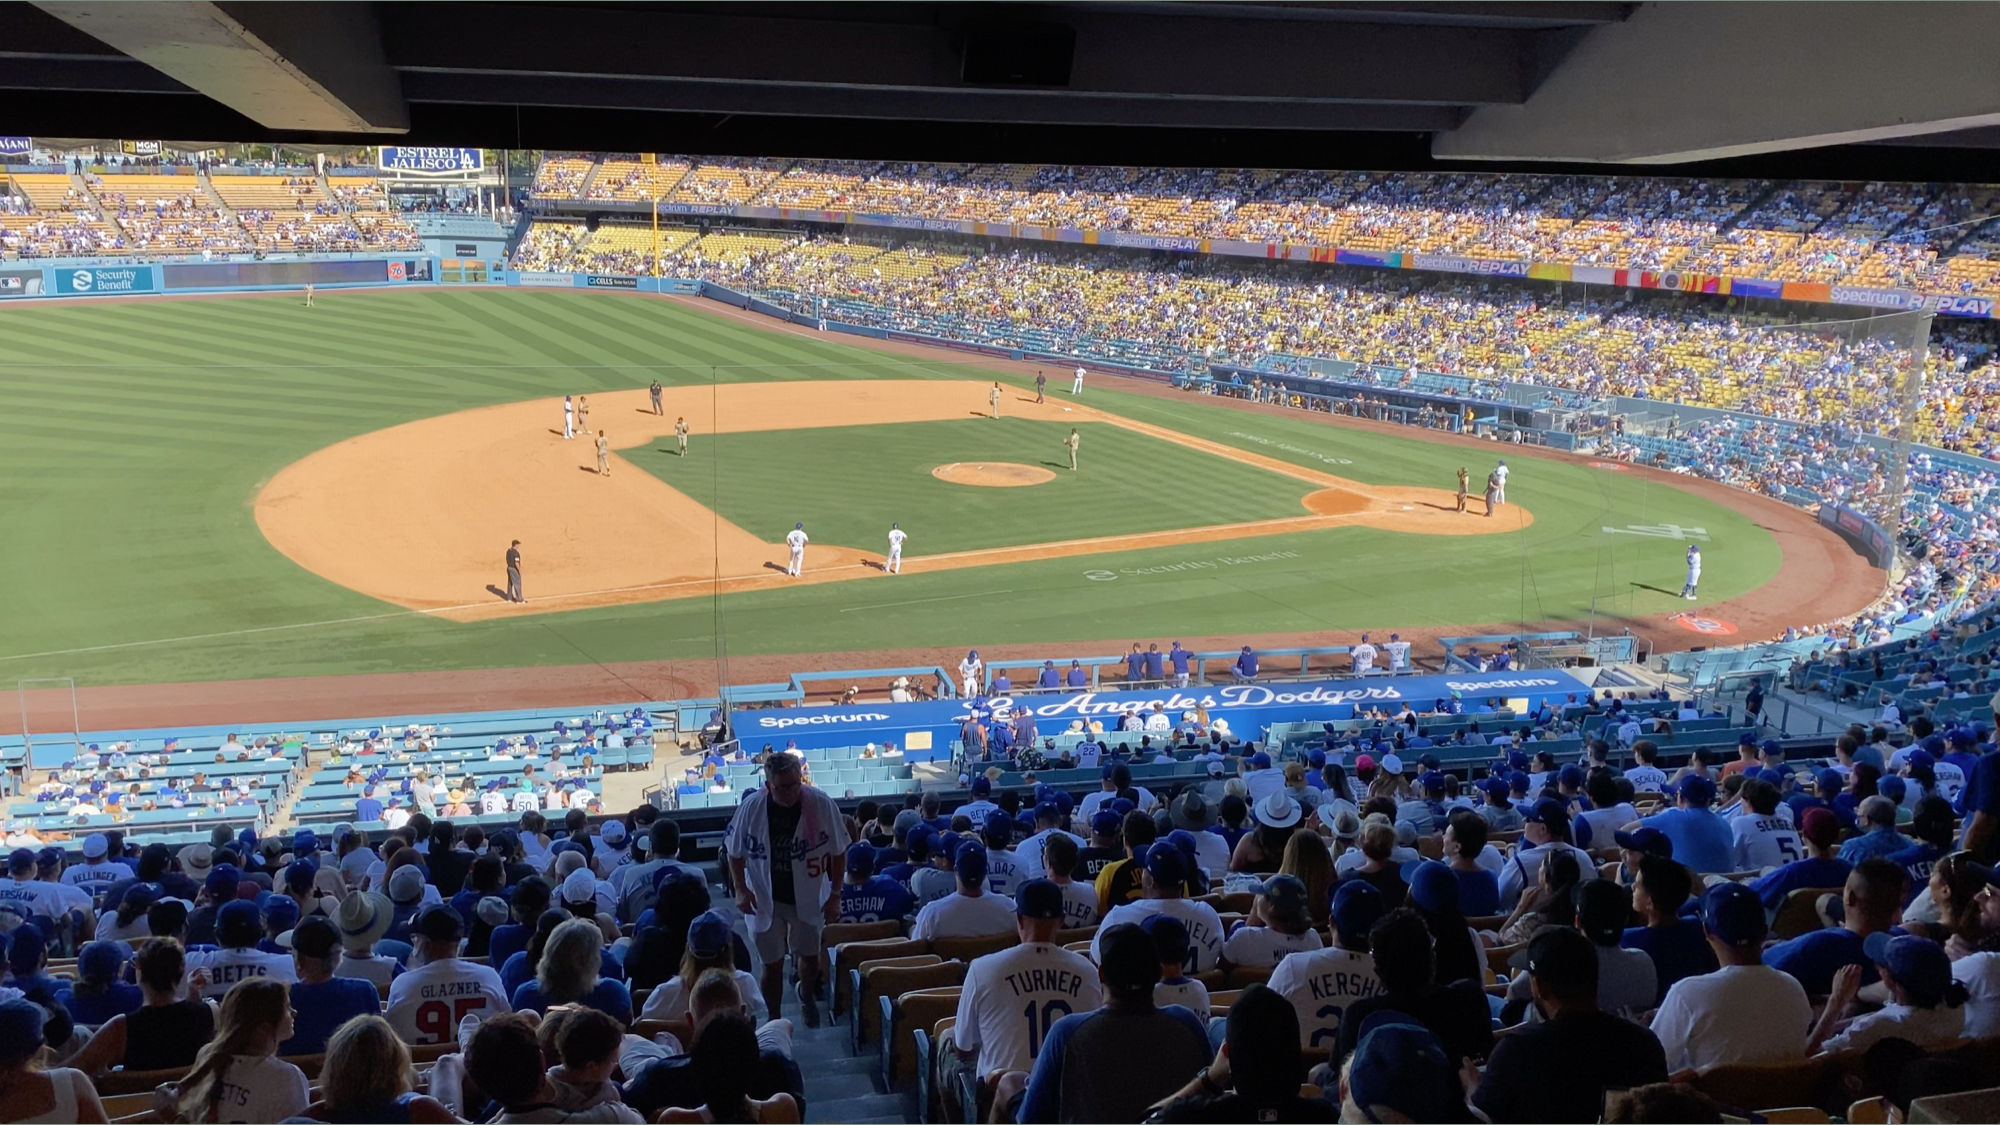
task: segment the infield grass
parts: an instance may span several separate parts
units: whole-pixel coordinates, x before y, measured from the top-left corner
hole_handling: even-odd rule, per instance
[[[0,306],[0,680],[66,675],[88,684],[514,666],[713,656],[719,626],[734,654],[1291,631],[1534,621],[1677,611],[1683,541],[1602,532],[1671,524],[1705,529],[1704,600],[1725,600],[1773,579],[1781,561],[1776,541],[1742,514],[1633,475],[1541,461],[1519,463],[1508,491],[1536,514],[1534,526],[1509,536],[1427,537],[1353,527],[1162,551],[1122,553],[876,579],[463,624],[407,613],[323,580],[283,558],[257,532],[251,504],[264,480],[311,450],[383,427],[476,406],[568,393],[749,379],[974,378],[967,365],[902,359],[820,338],[777,334],[671,302],[562,291],[419,289],[319,294],[313,311],[289,297]],[[1302,483],[1128,434],[1165,452],[1172,470],[1145,478],[1153,455],[1134,445],[1130,479],[986,490],[937,485],[944,510],[924,501],[913,556],[994,531],[1010,543],[1060,537],[1047,529],[1127,518],[1104,500],[1046,505],[1073,488],[1172,513],[1171,527],[1258,517],[1265,503],[1295,515]],[[1363,481],[1450,487],[1452,470],[1479,451],[1330,425],[1310,416],[1246,414],[1205,400],[1124,394],[1093,383],[1085,401],[1108,411]],[[924,453],[890,456],[864,431],[820,431],[825,456],[769,458],[794,466],[771,483],[810,497],[832,541],[873,548],[936,460],[980,460],[967,443],[1008,440],[1016,420],[972,420]],[[797,502],[760,494],[747,468],[718,501],[757,522]],[[1109,433],[1085,442],[1085,468],[1120,466]],[[397,546],[353,527],[354,549],[393,554]],[[1230,471],[1256,473],[1256,488],[1233,487]],[[786,435],[736,435],[745,445]]]

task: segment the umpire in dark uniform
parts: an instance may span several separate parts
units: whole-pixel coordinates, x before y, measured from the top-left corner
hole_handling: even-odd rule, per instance
[[[519,549],[521,541],[513,539],[505,556],[505,563],[508,600],[517,603],[525,602],[522,590],[521,557]]]

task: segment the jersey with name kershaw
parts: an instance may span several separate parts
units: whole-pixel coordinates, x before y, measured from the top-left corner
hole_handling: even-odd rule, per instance
[[[452,957],[416,967],[395,978],[391,984],[385,1015],[401,1040],[411,1044],[432,1044],[457,1041],[459,1021],[469,1014],[478,1014],[482,1019],[512,1011],[498,973],[489,966]]]
[[[1356,1001],[1375,995],[1382,989],[1370,954],[1336,947],[1288,955],[1274,969],[1268,985],[1291,1002],[1298,1017],[1302,1045],[1310,1050],[1327,1051],[1337,1039],[1345,1008]]]
[[[961,1050],[978,1049],[978,1073],[985,1074],[998,1070],[1031,1070],[1046,1031],[1064,1015],[1096,1009],[1102,1002],[1096,967],[1086,957],[1051,943],[1025,943],[971,960],[958,1007],[954,1038]]]

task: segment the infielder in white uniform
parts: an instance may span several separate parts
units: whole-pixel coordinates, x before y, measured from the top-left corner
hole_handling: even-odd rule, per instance
[[[1499,461],[1492,475],[1497,484],[1497,490],[1494,498],[1496,505],[1504,505],[1506,501],[1506,485],[1509,469],[1504,459]]]
[[[1702,557],[1697,544],[1690,544],[1686,552],[1686,578],[1681,596],[1688,600],[1695,600],[1697,596],[1697,589],[1702,567]]]
[[[1083,366],[1079,365],[1074,372],[1072,395],[1080,395],[1083,389],[1085,370]]]
[[[892,528],[888,535],[889,548],[884,568],[885,572],[891,574],[900,574],[903,545],[908,535],[901,531],[898,523],[892,523]]]
[[[809,536],[803,531],[803,525],[801,521],[795,525],[795,529],[785,537],[789,548],[789,560],[786,573],[790,576],[801,576],[803,571],[803,552]]]
[[[573,439],[575,424],[575,410],[573,401],[571,396],[566,395],[563,407],[563,435],[566,440]]]

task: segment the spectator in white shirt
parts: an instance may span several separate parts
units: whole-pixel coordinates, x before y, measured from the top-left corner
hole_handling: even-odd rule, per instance
[[[1702,921],[1707,940],[1722,967],[1715,972],[1685,977],[1669,988],[1650,1026],[1663,1045],[1670,1074],[1685,1070],[1705,1071],[1724,1064],[1792,1062],[1805,1058],[1813,1021],[1812,1008],[1798,979],[1762,964],[1762,944],[1768,930],[1764,908],[1755,891],[1740,883],[1726,882],[1710,888],[1702,899]]]
[[[292,1035],[293,1016],[286,982],[245,978],[224,995],[214,1038],[201,1050],[192,1069],[173,1087],[172,1100],[180,1120],[227,1123],[280,1121],[300,1114],[311,1101],[308,1082],[300,1068],[275,1057],[278,1046]]]
[[[987,891],[987,849],[980,840],[961,841],[955,863],[957,892],[924,905],[917,914],[911,933],[913,940],[930,940],[945,937],[977,937],[1008,933],[1015,926],[1014,904],[1011,899]]]
[[[1864,1050],[1883,1039],[1901,1039],[1923,1048],[1938,1048],[1961,1039],[1964,1031],[1967,988],[1953,977],[1951,962],[1942,945],[1925,938],[1878,931],[1864,940],[1864,953],[1877,968],[1890,1001],[1877,1011],[1856,1018],[1837,1034],[1832,1031],[1858,993],[1861,985],[1861,965],[1845,965],[1835,974],[1832,992],[1811,1039],[1808,1051],[1822,1047],[1829,1053]]]

